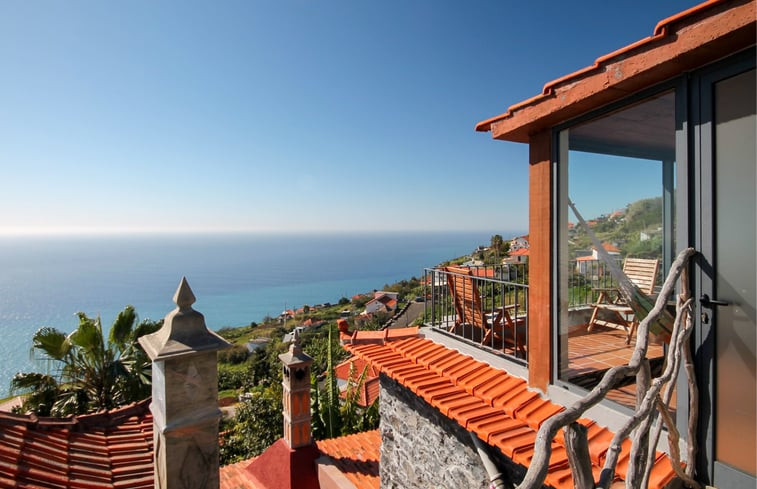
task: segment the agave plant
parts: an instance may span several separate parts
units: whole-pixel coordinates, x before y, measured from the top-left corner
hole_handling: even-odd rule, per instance
[[[154,332],[162,326],[160,322],[147,321],[137,322],[137,316],[133,306],[127,306],[117,317],[110,329],[108,340],[104,338],[100,317],[92,318],[83,313],[78,313],[79,326],[68,335],[52,327],[43,327],[34,334],[32,352],[41,353],[43,359],[48,361],[48,373],[19,373],[11,380],[11,391],[27,393],[22,409],[41,415],[63,416],[105,410],[146,398],[150,394],[151,368],[149,360],[137,341],[140,336]]]

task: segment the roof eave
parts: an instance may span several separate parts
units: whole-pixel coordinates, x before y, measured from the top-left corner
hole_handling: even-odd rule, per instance
[[[593,65],[546,84],[541,94],[512,106],[505,113],[481,122],[476,126],[476,131],[490,131],[495,139],[527,143],[530,135],[561,123],[582,114],[674,77],[755,45],[755,0],[717,1],[704,3],[659,23],[653,36],[644,39],[597,59]]]

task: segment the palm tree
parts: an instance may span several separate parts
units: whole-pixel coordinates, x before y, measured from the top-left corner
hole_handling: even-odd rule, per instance
[[[499,255],[504,245],[504,241],[501,235],[496,234],[491,237],[490,243],[490,247],[494,250],[496,259],[496,263],[499,264]]]
[[[157,331],[163,322],[144,321],[137,323],[137,316],[132,306],[128,306],[116,316],[106,343],[99,317],[92,319],[82,312],[78,313],[79,323],[78,328],[68,335],[52,327],[43,327],[34,334],[32,351],[40,352],[53,368],[51,373],[18,373],[11,382],[11,391],[28,393],[21,410],[41,415],[63,416],[105,410],[146,398],[150,395],[151,365],[147,356],[136,341],[140,336]]]

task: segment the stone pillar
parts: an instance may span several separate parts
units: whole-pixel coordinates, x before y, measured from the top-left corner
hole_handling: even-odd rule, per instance
[[[164,489],[204,488],[217,489],[219,485],[219,458],[218,427],[221,414],[218,407],[217,392],[217,351],[229,347],[229,343],[206,327],[203,315],[191,308],[196,299],[184,277],[181,282],[173,299],[178,307],[166,316],[162,328],[155,333],[142,337],[138,340],[152,361],[152,402],[150,407],[154,420],[154,450],[155,488]]]
[[[295,330],[293,341],[287,353],[279,355],[283,365],[282,383],[283,387],[283,403],[284,439],[291,449],[312,445],[311,428],[310,391],[310,369],[313,359],[303,352],[299,342],[299,332]]]

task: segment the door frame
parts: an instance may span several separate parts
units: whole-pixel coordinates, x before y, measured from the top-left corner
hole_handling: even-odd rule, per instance
[[[715,248],[714,237],[716,228],[714,208],[715,203],[714,172],[714,97],[713,92],[715,83],[755,68],[755,48],[751,48],[710,66],[693,74],[689,84],[690,117],[689,162],[691,166],[689,174],[691,184],[688,204],[691,230],[689,237],[694,246],[699,252],[696,258],[692,289],[695,298],[706,292],[714,298],[714,267]],[[755,478],[716,462],[715,457],[715,363],[716,353],[714,320],[705,323],[701,317],[702,311],[698,304],[693,313],[695,324],[693,338],[695,369],[699,388],[699,419],[697,436],[699,443],[697,470],[700,478],[716,484],[720,487],[755,487]],[[683,396],[679,396],[679,409],[689,402]],[[688,414],[688,406],[679,412]],[[687,392],[679,389],[680,393]]]

